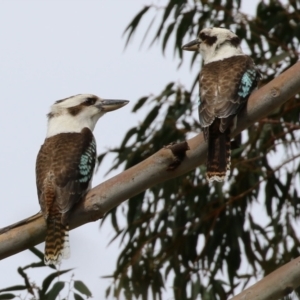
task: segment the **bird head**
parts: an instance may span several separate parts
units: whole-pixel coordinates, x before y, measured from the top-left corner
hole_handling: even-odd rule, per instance
[[[200,31],[198,38],[182,46],[182,50],[194,51],[198,51],[202,56],[205,64],[215,61],[224,59],[232,56],[239,55],[244,55],[240,47],[240,38],[230,30],[223,28],[214,27],[212,28],[206,28]]]
[[[115,100],[101,99],[101,98],[91,94],[80,94],[56,101],[51,107],[50,111],[48,114],[48,130],[47,137],[48,137],[65,132],[79,132],[86,127],[93,131],[94,127],[101,116],[106,113],[120,108],[128,103],[128,100]]]

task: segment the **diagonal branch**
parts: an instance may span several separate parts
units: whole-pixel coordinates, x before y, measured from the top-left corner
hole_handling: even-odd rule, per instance
[[[284,265],[268,275],[258,282],[232,298],[230,300],[256,300],[275,299],[279,299],[290,294],[294,290],[300,285],[300,257],[297,258]]]
[[[184,142],[176,145],[171,145],[160,150],[156,153],[135,166],[108,180],[93,188],[87,195],[84,201],[76,206],[70,218],[70,226],[72,229],[80,226],[86,223],[100,219],[106,212],[120,204],[127,199],[134,196],[150,187],[188,172],[194,169],[205,161],[207,147],[202,134],[202,133],[187,141],[188,145]],[[239,116],[236,129],[233,133],[234,136],[260,119],[266,116],[276,108],[284,103],[293,96],[300,92],[300,61],[284,73],[251,95],[247,107]],[[0,259],[10,256],[42,242],[45,237],[45,221],[40,213],[29,218],[7,227],[0,230]]]

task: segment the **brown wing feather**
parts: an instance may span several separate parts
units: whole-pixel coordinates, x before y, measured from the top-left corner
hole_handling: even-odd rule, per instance
[[[246,70],[255,68],[254,64],[251,58],[248,56],[241,55],[228,58],[221,61],[213,62],[203,66],[200,76],[200,103],[199,110],[200,124],[202,128],[211,125],[215,118],[226,118],[233,115],[236,115],[245,104],[248,98],[239,97],[237,93],[241,82],[241,79]],[[228,122],[225,122],[227,127],[229,126]],[[252,88],[255,89],[255,83]]]
[[[79,167],[82,154],[86,152],[92,143],[95,143],[93,136],[90,130],[85,128],[82,133],[63,133],[46,139],[40,150],[37,158],[36,171],[37,188],[39,201],[43,212],[49,211],[50,207],[54,202],[59,208],[60,212],[68,212],[74,204],[79,201],[86,192],[89,186],[89,179],[83,182]],[[50,187],[54,192],[54,198],[52,201],[45,203],[44,198],[46,193]],[[94,167],[96,147],[95,150],[91,152],[91,168],[90,172],[92,175]]]
[[[207,171],[207,179],[210,181],[223,181],[229,172],[230,168],[230,129],[233,123],[233,119],[244,106],[250,93],[256,86],[259,75],[256,73],[256,78],[250,88],[249,94],[245,97],[241,97],[238,92],[241,87],[241,80],[246,71],[255,69],[254,63],[250,57],[241,55],[210,63],[203,66],[199,79],[200,87],[200,99],[199,112],[200,124],[205,138],[208,142]]]
[[[68,213],[75,203],[82,199],[88,190],[91,177],[93,173],[95,163],[96,147],[95,141],[92,133],[89,129],[84,128],[81,133],[63,133],[46,139],[38,154],[36,165],[36,182],[39,201],[42,211],[47,223],[47,227],[45,253],[45,264],[55,264],[59,263],[62,257],[67,258],[69,254],[68,219]],[[81,161],[84,155],[85,160]]]

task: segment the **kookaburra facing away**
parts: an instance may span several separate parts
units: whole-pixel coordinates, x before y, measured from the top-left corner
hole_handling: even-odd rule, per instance
[[[37,156],[36,169],[36,180],[38,197],[42,212],[45,219],[47,227],[45,243],[45,254],[44,258],[45,264],[59,264],[62,258],[68,258],[70,253],[68,229],[69,230],[68,218],[70,211],[75,204],[83,199],[89,189],[94,169],[96,157],[96,142],[92,132],[99,118],[107,112],[115,110],[127,104],[130,101],[124,100],[105,100],[90,94],[81,94],[57,101],[51,106],[51,110],[48,116],[48,126],[46,138]]]
[[[206,176],[209,181],[223,181],[228,175],[230,171],[230,154],[231,150],[230,137],[230,130],[235,124],[235,117],[245,105],[249,96],[256,86],[259,79],[259,74],[252,59],[248,56],[244,54],[240,46],[240,41],[239,37],[229,30],[224,28],[205,28],[199,34],[198,38],[182,47],[182,50],[197,51],[202,55],[203,63],[199,78],[200,90],[200,99],[199,112],[200,124],[203,131],[205,139],[208,143],[207,169]]]

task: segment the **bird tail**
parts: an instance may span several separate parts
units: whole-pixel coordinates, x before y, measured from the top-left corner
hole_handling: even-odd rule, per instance
[[[69,232],[69,228],[68,224],[63,224],[61,220],[61,215],[58,211],[52,214],[50,213],[47,219],[47,227],[45,244],[45,248],[44,263],[47,265],[51,264],[55,265],[60,264],[62,258],[65,259],[70,258]]]
[[[210,182],[216,181],[220,182],[224,181],[230,172],[231,151],[230,134],[230,128],[228,128],[222,133],[219,128],[219,123],[217,118],[213,123],[208,129],[208,149],[206,178]]]

